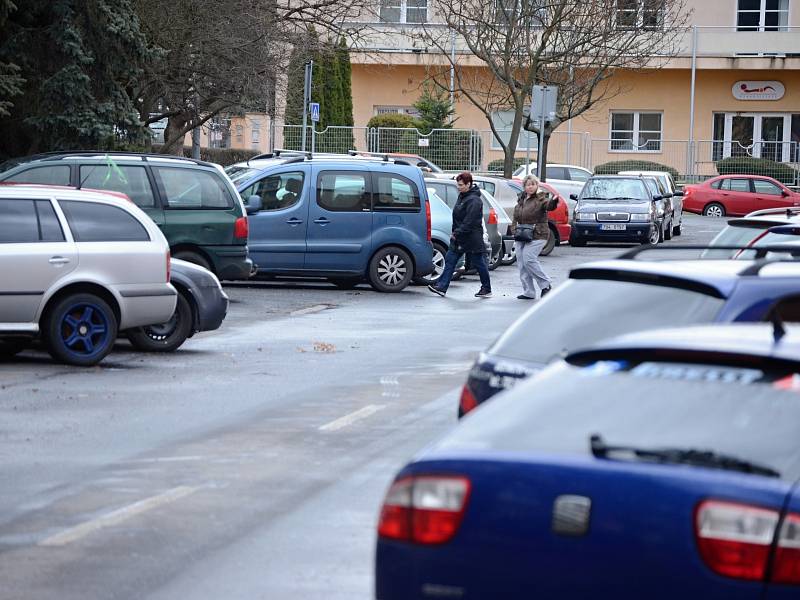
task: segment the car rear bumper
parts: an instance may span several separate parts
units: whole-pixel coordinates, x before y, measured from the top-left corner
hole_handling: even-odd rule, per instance
[[[636,224],[630,223],[619,223],[625,226],[625,230],[618,230],[610,231],[601,229],[603,225],[610,225],[610,223],[572,223],[571,239],[575,239],[589,241],[611,241],[640,242],[646,241],[657,224],[649,223]]]
[[[203,248],[210,256],[213,262],[213,266],[217,276],[221,280],[244,280],[249,279],[254,269],[253,261],[248,256],[248,249],[246,245],[227,245],[225,246],[204,246]]]
[[[212,287],[199,288],[199,292],[196,297],[198,314],[197,325],[196,331],[200,332],[217,330],[220,327],[226,316],[229,305],[229,299],[222,289]]]
[[[123,330],[135,327],[164,323],[171,318],[175,310],[177,299],[177,291],[170,283],[162,284],[141,284],[120,286],[116,288],[116,296],[119,303],[120,313],[119,329]]]

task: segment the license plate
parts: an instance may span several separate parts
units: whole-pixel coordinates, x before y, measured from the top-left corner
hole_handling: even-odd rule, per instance
[[[604,231],[626,231],[626,224],[601,224],[600,228]]]

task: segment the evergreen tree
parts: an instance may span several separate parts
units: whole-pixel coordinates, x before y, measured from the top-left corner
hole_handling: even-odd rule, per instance
[[[354,122],[353,113],[352,84],[352,72],[349,51],[345,40],[342,36],[337,49],[337,55],[339,63],[340,72],[342,107],[342,120],[341,125],[353,126]]]

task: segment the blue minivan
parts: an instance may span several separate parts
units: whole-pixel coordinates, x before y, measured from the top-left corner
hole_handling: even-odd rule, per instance
[[[249,210],[249,248],[259,275],[276,276],[324,277],[339,287],[350,288],[366,279],[374,289],[383,292],[399,292],[416,278],[423,277],[433,272],[430,211],[425,184],[420,169],[400,161],[330,155],[321,156],[276,151],[226,169]]]

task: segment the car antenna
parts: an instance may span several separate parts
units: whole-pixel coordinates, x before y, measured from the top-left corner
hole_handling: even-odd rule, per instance
[[[783,322],[776,310],[773,310],[770,317],[773,327],[773,334],[774,342],[777,343],[785,336],[786,330]]]

